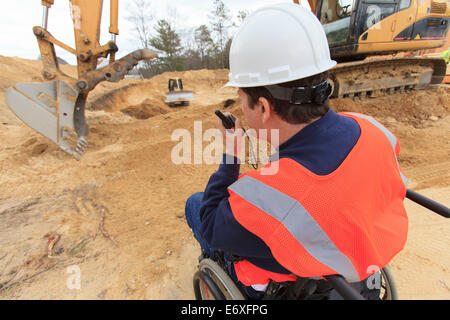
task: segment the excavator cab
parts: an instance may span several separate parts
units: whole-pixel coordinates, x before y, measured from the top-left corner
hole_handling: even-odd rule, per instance
[[[343,45],[347,44],[351,41],[350,32],[350,22],[353,10],[353,0],[325,0],[320,3],[319,12],[319,18],[325,30],[330,47],[333,47],[337,45]]]
[[[328,39],[332,58],[343,61],[357,60],[368,55],[385,54],[397,52],[442,47],[445,43],[449,27],[449,6],[447,0],[426,0],[422,1],[414,0],[320,0],[311,2],[313,9],[324,28]]]

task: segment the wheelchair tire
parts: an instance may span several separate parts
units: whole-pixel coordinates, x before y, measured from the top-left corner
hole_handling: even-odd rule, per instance
[[[388,266],[386,266],[380,270],[381,274],[382,281],[381,286],[381,295],[383,295],[379,298],[382,300],[398,300],[398,294],[396,285],[394,279],[390,270]]]
[[[206,273],[198,270],[194,276],[194,291],[196,300],[225,300],[225,297],[222,292],[211,277]]]
[[[197,300],[205,300],[209,299],[220,300],[245,300],[245,297],[225,270],[216,262],[210,259],[202,259],[199,264],[199,271],[194,276],[194,291]]]

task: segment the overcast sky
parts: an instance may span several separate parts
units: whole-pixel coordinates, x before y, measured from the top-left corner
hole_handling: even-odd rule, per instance
[[[31,27],[42,24],[42,8],[40,0],[11,0],[2,2],[2,6],[0,10],[0,55],[7,56],[16,56],[35,60],[39,54],[38,46]],[[149,3],[153,17],[153,22],[165,18],[174,23],[177,30],[183,34],[202,24],[210,25],[208,15],[214,8],[214,0],[145,0]],[[48,31],[59,40],[75,48],[74,42],[73,25],[71,18],[68,0],[55,0],[55,4],[51,7],[48,23]],[[130,15],[129,8],[134,0],[119,0],[119,26],[120,34],[116,41],[119,47],[118,58],[132,51],[139,48],[132,30],[133,26],[125,17]],[[252,11],[264,5],[283,2],[293,2],[290,0],[222,0],[231,13],[235,20],[239,10],[245,10]],[[108,32],[109,24],[109,0],[104,0],[101,40],[102,45],[111,39]],[[70,63],[75,64],[76,59],[69,53],[57,47],[57,55]]]

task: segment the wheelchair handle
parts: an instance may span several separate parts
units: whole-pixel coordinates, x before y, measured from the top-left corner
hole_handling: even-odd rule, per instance
[[[330,283],[337,292],[346,300],[366,300],[356,289],[341,276],[339,275],[327,275],[329,276],[324,276],[325,279],[330,282]]]
[[[428,209],[446,218],[450,218],[450,209],[444,205],[437,202],[418,193],[407,188],[406,197],[407,198]]]

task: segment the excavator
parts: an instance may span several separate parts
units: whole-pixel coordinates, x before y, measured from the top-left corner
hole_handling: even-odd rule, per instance
[[[348,97],[357,98],[362,98],[374,96],[379,93],[386,94],[416,89],[422,89],[440,84],[446,75],[446,62],[440,58],[410,57],[391,57],[400,53],[441,47],[445,45],[449,27],[450,9],[448,0],[308,0],[309,5],[325,29],[330,49],[331,57],[339,63],[330,72],[330,79],[334,88],[331,97],[336,98]],[[293,1],[298,4],[298,0]]]
[[[446,74],[446,63],[444,59],[420,57],[392,57],[393,54],[441,47],[445,44],[449,27],[450,9],[447,0],[308,0],[309,5],[324,27],[328,40],[332,58],[339,62],[330,72],[329,79],[333,86],[332,98],[350,97],[361,98],[410,90],[424,89],[441,83]],[[6,102],[12,110],[23,122],[59,145],[61,149],[79,159],[87,149],[88,126],[85,119],[85,110],[88,93],[101,81],[115,82],[120,80],[141,60],[156,58],[156,53],[147,49],[137,50],[116,61],[115,54],[118,50],[115,39],[118,34],[118,0],[111,0],[111,24],[109,29],[113,39],[104,45],[100,45],[99,38],[103,0],[70,0],[76,43],[75,49],[54,38],[47,29],[48,13],[55,0],[41,0],[44,10],[42,27],[34,27],[33,31],[37,39],[43,63],[42,75],[46,82],[17,84],[6,92]],[[78,78],[69,77],[60,70],[55,52],[55,44],[77,56]],[[97,70],[97,59],[109,57],[109,64]],[[292,2],[301,5],[298,0]]]

